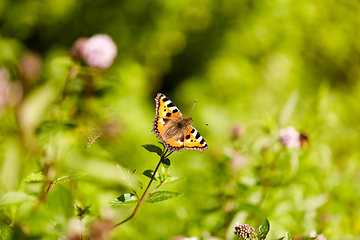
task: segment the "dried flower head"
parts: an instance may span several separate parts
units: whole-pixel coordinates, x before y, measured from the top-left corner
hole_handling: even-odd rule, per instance
[[[83,59],[89,66],[94,67],[101,69],[106,69],[110,67],[113,63],[114,59],[117,55],[117,48],[111,37],[105,34],[97,34],[83,42],[79,42],[77,46],[81,52],[80,57],[81,55]],[[78,50],[74,50],[75,52]]]
[[[92,143],[93,144],[95,141],[95,140],[101,136],[101,133],[96,129],[92,129],[92,131],[91,131],[89,136],[88,137],[88,141],[86,145],[88,147],[90,147]]]
[[[309,143],[309,137],[306,133],[302,132],[301,134],[300,132],[300,138],[299,136],[300,140],[301,146],[304,150],[308,145]]]
[[[235,229],[234,233],[239,236],[240,239],[253,239],[255,236],[255,229],[251,227],[247,224],[242,224],[236,223]]]
[[[282,129],[281,128],[279,135],[279,141],[287,148],[291,148],[300,149],[301,145],[300,138],[300,134],[294,127],[290,126],[287,127]]]

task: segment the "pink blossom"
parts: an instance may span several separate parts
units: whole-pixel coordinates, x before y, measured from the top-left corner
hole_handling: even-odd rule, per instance
[[[114,59],[117,55],[117,48],[111,37],[105,34],[97,34],[88,39],[84,42],[82,42],[82,56],[84,60],[89,66],[94,67],[101,69],[106,69],[110,67],[113,63]]]
[[[21,77],[30,82],[32,82],[36,80],[40,77],[42,70],[42,61],[39,55],[35,53],[27,53],[20,58],[19,63],[19,72],[21,76]]]
[[[318,234],[317,235],[316,230],[312,230],[310,233],[310,237],[317,237],[316,240],[327,240],[327,238],[322,234]]]
[[[0,69],[0,110],[6,107],[13,106],[14,106],[20,102],[22,98],[23,93],[22,86],[18,81],[14,82],[10,82],[8,73],[5,69],[1,68]]]
[[[84,59],[83,53],[84,45],[87,42],[88,38],[78,38],[73,45],[71,52],[71,56],[72,56],[74,60],[80,61]]]
[[[279,140],[285,147],[290,148],[300,149],[301,147],[300,137],[300,133],[293,127],[292,126],[288,126],[288,127],[281,129],[279,135]]]

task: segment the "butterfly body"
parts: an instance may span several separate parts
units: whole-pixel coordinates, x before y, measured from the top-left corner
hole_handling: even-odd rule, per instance
[[[197,150],[201,152],[208,149],[208,146],[204,139],[200,134],[190,123],[192,121],[192,117],[184,118],[179,109],[162,93],[158,93],[155,99],[156,103],[156,116],[153,122],[153,131],[159,139],[161,139],[165,146],[171,151],[180,151],[185,148],[191,150]]]

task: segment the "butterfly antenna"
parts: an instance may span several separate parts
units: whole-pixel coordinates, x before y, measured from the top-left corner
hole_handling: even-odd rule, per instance
[[[195,100],[194,104],[191,111],[190,115],[191,117],[191,114],[197,102],[197,100]],[[207,126],[209,125],[206,123],[205,123],[195,120],[191,120],[194,121],[195,121],[203,124]]]
[[[191,115],[193,110],[197,102],[197,101],[196,99],[193,105],[192,109],[190,113],[190,117]]]
[[[198,122],[207,126],[209,126],[208,123],[204,123],[196,120],[192,120],[195,122]]]

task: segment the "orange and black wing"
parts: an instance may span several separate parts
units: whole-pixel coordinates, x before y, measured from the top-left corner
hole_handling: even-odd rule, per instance
[[[177,132],[179,133],[171,136],[169,136],[168,132],[169,128],[174,128],[174,121],[170,119],[163,118],[156,116],[153,122],[153,131],[159,139],[161,139],[164,145],[171,151],[181,151],[184,147],[184,133],[180,131]]]
[[[206,142],[199,132],[190,124],[189,123],[189,127],[188,127],[184,137],[184,145],[186,149],[191,150],[196,150],[202,152],[208,149],[208,146]]]
[[[182,114],[179,109],[175,106],[171,100],[167,98],[164,94],[160,93],[158,93],[155,99],[156,103],[156,115],[162,118],[182,118]]]

